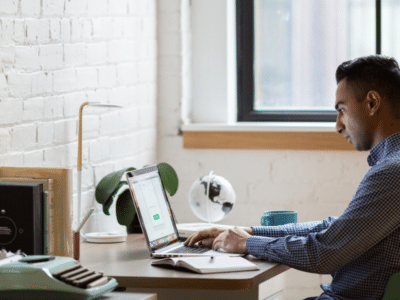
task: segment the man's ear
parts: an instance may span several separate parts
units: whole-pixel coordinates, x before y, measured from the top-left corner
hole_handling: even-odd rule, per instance
[[[382,104],[382,98],[380,94],[376,91],[373,90],[369,91],[366,98],[367,104],[368,114],[371,116],[376,115],[381,108]]]

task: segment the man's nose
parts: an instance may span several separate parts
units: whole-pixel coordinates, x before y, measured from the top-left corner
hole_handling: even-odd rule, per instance
[[[342,133],[344,129],[344,125],[341,121],[339,115],[338,115],[336,119],[336,132],[340,134]]]

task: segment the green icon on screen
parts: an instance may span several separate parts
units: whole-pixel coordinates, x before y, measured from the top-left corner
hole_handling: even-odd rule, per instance
[[[158,214],[154,215],[153,214],[153,218],[156,220],[158,220],[160,218]]]

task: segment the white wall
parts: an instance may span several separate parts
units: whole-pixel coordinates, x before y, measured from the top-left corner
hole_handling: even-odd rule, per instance
[[[180,185],[177,194],[170,201],[179,222],[199,222],[188,206],[187,195],[192,182],[199,177],[208,174],[212,169],[217,174],[223,176],[231,182],[237,194],[237,200],[231,214],[220,223],[248,226],[258,225],[263,211],[275,209],[292,209],[298,211],[298,221],[303,222],[323,219],[329,216],[339,216],[347,206],[356,190],[358,184],[368,169],[366,158],[368,154],[350,151],[232,150],[190,150],[182,148],[182,138],[179,134],[179,127],[182,122],[180,113],[182,108],[191,107],[187,102],[201,103],[202,99],[192,98],[200,93],[192,90],[191,80],[197,81],[197,73],[188,71],[187,61],[196,51],[187,51],[195,44],[193,32],[186,27],[191,11],[190,0],[158,0],[158,24],[159,46],[158,65],[159,69],[158,82],[158,110],[160,122],[158,128],[158,155],[160,161],[166,161],[176,168],[180,181]],[[330,282],[331,276],[306,273],[295,270],[287,271],[286,294],[285,299],[296,300],[318,295],[322,292],[319,286],[321,282]],[[208,64],[208,72],[213,75],[213,66]]]
[[[100,206],[94,201],[94,188],[103,176],[112,171],[133,166],[138,167],[156,162],[156,55],[157,51],[156,30],[156,0],[1,0],[0,8],[0,166],[59,167],[77,169],[77,125],[79,106],[86,101],[97,101],[123,105],[124,109],[85,108],[83,126],[83,196],[82,215],[95,205],[96,211],[83,231],[126,230],[117,224],[113,206],[109,218],[103,214]],[[74,212],[77,208],[76,170],[74,176]]]

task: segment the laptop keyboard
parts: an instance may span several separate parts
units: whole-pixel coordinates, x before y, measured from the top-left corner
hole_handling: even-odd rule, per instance
[[[210,249],[205,247],[194,247],[182,246],[180,247],[167,252],[168,253],[195,253],[193,254],[208,252],[206,251],[210,251]]]

